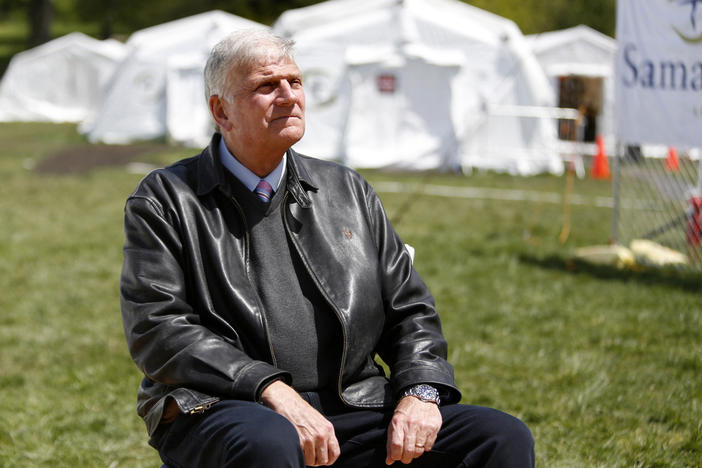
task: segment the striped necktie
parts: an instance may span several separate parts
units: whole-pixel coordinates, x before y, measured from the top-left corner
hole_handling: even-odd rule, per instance
[[[261,179],[258,184],[254,190],[254,192],[262,202],[266,203],[270,202],[273,193],[273,189],[271,185],[265,180]]]

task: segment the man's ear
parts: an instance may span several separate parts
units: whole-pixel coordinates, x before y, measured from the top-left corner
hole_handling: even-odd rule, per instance
[[[213,118],[220,128],[225,131],[229,131],[232,127],[232,123],[229,119],[224,108],[224,103],[222,99],[217,95],[211,95],[208,102],[210,111]]]

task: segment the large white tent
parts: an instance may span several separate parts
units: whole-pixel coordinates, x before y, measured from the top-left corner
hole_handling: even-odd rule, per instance
[[[602,108],[597,120],[597,133],[601,134],[608,146],[614,146],[615,138],[615,109],[614,80],[615,76],[614,69],[617,48],[616,40],[585,25],[580,25],[572,28],[527,36],[530,47],[549,78],[555,93],[558,93],[560,80],[564,77],[577,76],[601,79],[603,84],[602,89]]]
[[[126,51],[122,43],[112,40],[100,41],[78,32],[74,32],[13,56],[0,84],[0,121],[25,121],[80,122],[96,111],[100,97],[117,64],[124,56]]]
[[[131,35],[126,44],[129,52],[120,64],[101,102],[100,110],[95,119],[83,123],[80,129],[93,141],[121,144],[133,141],[166,137],[171,141],[199,146],[207,143],[213,130],[205,98],[202,72],[210,49],[226,35],[238,29],[264,27],[260,24],[222,11],[211,11],[141,30]]]
[[[330,0],[316,5],[284,12],[273,27],[278,34],[293,38],[297,44],[296,59],[303,72],[307,94],[307,133],[297,146],[299,150],[316,156],[340,160],[354,167],[390,167],[410,169],[443,168],[484,168],[523,174],[547,171],[558,173],[564,168],[557,151],[556,127],[552,119],[529,117],[554,104],[554,93],[516,25],[511,21],[455,0]]]

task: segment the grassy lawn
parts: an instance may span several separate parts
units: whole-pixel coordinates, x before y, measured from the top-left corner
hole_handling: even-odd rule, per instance
[[[470,175],[365,173],[378,188],[388,211],[403,239],[417,248],[416,267],[435,293],[450,346],[449,353],[466,403],[490,405],[516,414],[530,425],[537,443],[537,464],[544,467],[702,467],[702,276],[664,271],[624,271],[572,262],[572,248],[606,243],[610,237],[611,211],[586,202],[612,195],[609,182],[576,179],[574,192],[584,203],[572,207],[570,236],[565,244],[558,243],[564,209],[558,202],[435,196],[426,185],[562,194],[566,179],[549,176],[523,178],[477,173]],[[135,412],[136,389],[141,376],[128,356],[121,325],[118,291],[122,237],[122,203],[142,176],[120,167],[103,167],[86,173],[54,175],[35,172],[31,168],[59,149],[85,144],[72,125],[0,124],[0,407],[0,467],[158,467],[158,456],[146,443],[145,428]],[[158,164],[190,155],[193,151],[156,145],[139,160]],[[400,184],[403,190],[382,189]]]

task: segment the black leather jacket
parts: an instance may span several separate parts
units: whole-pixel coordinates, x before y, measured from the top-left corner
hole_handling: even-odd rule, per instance
[[[132,357],[145,376],[140,387],[137,408],[152,434],[161,420],[166,397],[173,397],[183,414],[202,411],[221,398],[256,400],[264,384],[277,378],[290,382],[290,375],[276,366],[276,357],[267,333],[266,314],[249,279],[248,229],[240,205],[232,195],[218,152],[219,134],[201,154],[149,174],[126,201],[124,260],[121,282],[121,303],[124,329]],[[312,278],[340,322],[344,342],[337,385],[338,396],[351,407],[391,407],[400,388],[422,382],[438,384],[446,394],[444,400],[455,403],[461,397],[453,381],[453,369],[446,360],[447,348],[432,295],[413,267],[409,253],[387,219],[377,194],[359,174],[339,164],[305,157],[288,150],[287,181],[282,210],[286,232]],[[391,369],[390,380],[373,358],[376,352]]]

